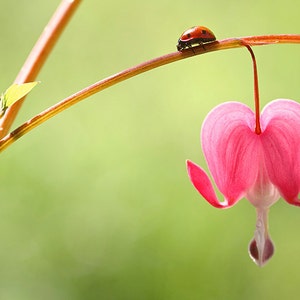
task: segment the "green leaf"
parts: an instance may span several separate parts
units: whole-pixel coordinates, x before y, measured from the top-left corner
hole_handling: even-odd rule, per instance
[[[28,82],[30,83],[18,84],[14,84],[9,87],[2,96],[1,98],[2,110],[6,110],[9,107],[29,93],[39,82]]]

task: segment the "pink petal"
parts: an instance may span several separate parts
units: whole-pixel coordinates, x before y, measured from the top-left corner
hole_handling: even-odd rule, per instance
[[[194,186],[203,197],[213,206],[217,208],[227,208],[235,204],[238,199],[231,200],[229,204],[228,201],[220,202],[219,201],[214,190],[210,180],[208,176],[204,170],[200,167],[192,162],[188,160],[187,161],[187,168],[190,179]]]
[[[246,105],[236,102],[228,102],[218,106],[211,111],[206,118],[203,124],[202,131],[202,146],[209,168],[218,188],[230,203],[235,202],[244,196],[246,191],[254,184],[258,171],[260,163],[263,158],[263,153],[258,135],[254,133],[255,123],[254,113]]]
[[[263,132],[261,135],[261,139],[263,146],[266,165],[268,175],[271,181],[278,189],[284,199],[291,204],[300,206],[300,200],[298,199],[298,195],[300,188],[300,154],[299,150],[300,144],[300,104],[291,100],[275,100],[268,104],[263,111],[261,118]]]

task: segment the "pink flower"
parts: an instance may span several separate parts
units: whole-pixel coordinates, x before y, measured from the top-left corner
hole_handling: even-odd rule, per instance
[[[191,181],[200,194],[213,206],[217,208],[227,208],[232,206],[245,196],[257,209],[257,219],[255,235],[249,246],[249,253],[252,259],[260,266],[264,265],[273,254],[274,248],[268,232],[268,209],[281,197],[290,204],[300,206],[298,195],[300,187],[300,104],[294,101],[281,99],[270,102],[264,109],[259,117],[246,105],[236,102],[229,102],[219,105],[210,112],[203,123],[201,137],[204,154],[210,171],[216,185],[225,198],[223,202],[219,201],[207,173],[203,169],[192,162],[187,160],[188,173]],[[257,118],[260,123],[260,131],[255,130]]]

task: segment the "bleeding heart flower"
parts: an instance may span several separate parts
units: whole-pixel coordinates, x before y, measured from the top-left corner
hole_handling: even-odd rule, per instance
[[[254,262],[260,266],[264,265],[273,255],[274,247],[268,232],[268,210],[281,196],[290,204],[300,206],[298,195],[300,187],[300,104],[294,101],[281,99],[270,102],[264,109],[260,115],[259,110],[258,89],[256,85],[255,113],[246,105],[236,102],[229,102],[219,105],[210,112],[203,123],[201,137],[203,150],[209,169],[217,187],[224,196],[225,200],[221,203],[217,197],[211,182],[206,172],[191,161],[187,161],[188,173],[191,181],[200,194],[213,206],[219,208],[227,208],[232,206],[243,197],[247,198],[257,209],[257,219],[255,235],[249,246],[249,253]],[[256,66],[254,61],[255,68],[254,73],[257,84]]]
[[[228,208],[245,196],[257,209],[257,220],[255,236],[249,247],[249,253],[258,265],[263,265],[273,254],[273,246],[268,233],[267,217],[269,207],[282,197],[289,203],[300,206],[300,202],[297,197],[300,189],[300,104],[291,100],[276,100],[269,103],[262,112],[260,119],[261,125],[261,134],[256,134],[254,130],[255,124],[255,115],[247,105],[236,102],[230,102],[219,105],[209,113],[203,124],[202,131],[202,147],[212,176],[218,188],[225,198],[225,202],[219,202],[210,180],[205,171],[191,161],[187,161],[189,177],[195,187],[204,198],[213,206],[219,208]]]

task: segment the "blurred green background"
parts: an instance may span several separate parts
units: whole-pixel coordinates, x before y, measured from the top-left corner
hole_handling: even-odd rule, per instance
[[[299,235],[300,211],[281,200],[271,209],[270,220],[271,235],[276,245],[275,257],[263,268],[259,268],[248,258],[247,247],[255,229],[255,211],[245,199],[232,209],[221,211],[212,207],[194,190],[187,177],[184,161],[188,158],[206,167],[199,141],[199,132],[204,118],[213,107],[225,101],[235,100],[244,102],[253,107],[252,69],[250,57],[245,49],[234,49],[195,57],[153,70],[102,92],[66,111],[34,130],[1,154],[0,243],[0,299],[171,299],[299,299],[300,241]],[[90,0],[83,2],[38,77],[42,83],[30,94],[16,121],[15,126],[67,96],[92,83],[138,63],[174,51],[179,36],[186,29],[195,25],[206,25],[220,38],[279,33],[299,33],[299,5],[295,0],[279,1],[201,1],[197,0],[107,1]],[[1,48],[1,60],[0,90],[4,91],[13,81],[33,45],[59,3],[55,1],[32,0],[28,1],[2,0],[0,24]],[[258,62],[262,105],[276,98],[290,98],[300,102],[299,76],[300,64],[299,45],[273,45],[254,48]]]

